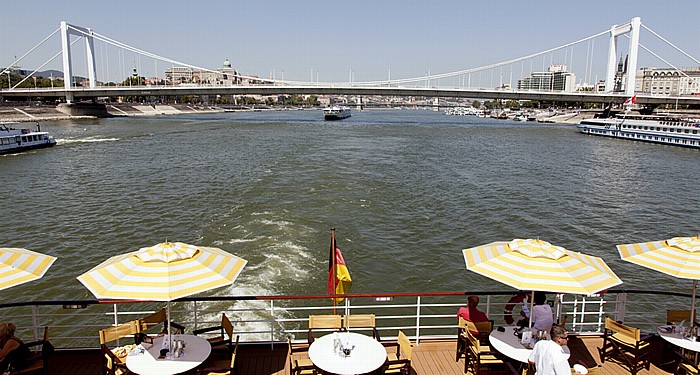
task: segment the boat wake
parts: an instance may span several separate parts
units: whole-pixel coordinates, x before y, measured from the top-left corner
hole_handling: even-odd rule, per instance
[[[109,142],[118,141],[121,139],[119,138],[86,138],[84,139],[57,139],[57,143],[63,144],[80,143],[88,143],[105,142]]]

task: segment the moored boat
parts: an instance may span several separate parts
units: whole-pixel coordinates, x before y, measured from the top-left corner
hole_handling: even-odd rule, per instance
[[[679,146],[695,148],[700,148],[700,120],[696,119],[679,118],[650,115],[641,115],[621,114],[615,117],[605,118],[595,118],[582,120],[577,127],[581,133],[585,134],[603,136]]]
[[[50,147],[55,145],[56,141],[48,132],[42,131],[38,122],[36,130],[25,128],[17,129],[11,126],[15,126],[19,123],[2,123],[0,126],[0,154],[5,153],[10,153],[23,151],[31,149]]]
[[[347,118],[351,116],[351,112],[350,108],[338,106],[332,106],[324,109],[323,111],[325,120],[338,120]]]

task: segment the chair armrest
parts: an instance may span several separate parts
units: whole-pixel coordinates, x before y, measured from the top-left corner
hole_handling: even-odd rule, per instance
[[[377,327],[373,327],[373,331],[374,337],[377,341],[381,342],[381,338],[379,332],[376,328]]]
[[[657,334],[653,333],[643,333],[641,337],[640,336],[640,341],[648,341],[652,339]]]
[[[381,342],[381,343],[385,348],[390,347],[397,347],[399,346],[398,342]]]
[[[174,322],[171,321],[170,324],[171,327],[181,331],[181,333],[185,334],[186,327],[178,323]]]
[[[223,327],[221,326],[217,326],[213,327],[209,327],[205,328],[197,329],[191,332],[195,335],[198,335],[202,333],[217,331],[219,331],[223,330]]]
[[[212,372],[224,372],[231,371],[234,369],[230,367],[211,367],[209,368],[205,368],[197,369],[196,374],[206,374]]]

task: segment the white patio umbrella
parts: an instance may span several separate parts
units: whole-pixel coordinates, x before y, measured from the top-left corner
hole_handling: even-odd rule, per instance
[[[42,277],[57,258],[52,256],[46,255],[22,248],[0,248],[0,290],[2,290],[31,281],[36,280]]]
[[[167,301],[167,319],[170,323],[170,301],[230,284],[237,278],[247,261],[218,248],[195,246],[177,242],[165,242],[149,247],[142,248],[136,251],[112,257],[77,278],[99,299],[128,299],[148,301]],[[169,340],[171,342],[170,324],[167,324]]]

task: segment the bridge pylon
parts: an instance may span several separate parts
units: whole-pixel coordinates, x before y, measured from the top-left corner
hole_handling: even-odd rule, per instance
[[[635,79],[637,67],[637,58],[639,46],[639,36],[641,21],[641,17],[635,17],[628,23],[621,25],[613,25],[610,30],[610,37],[605,85],[605,92],[612,92],[614,88],[617,59],[617,39],[620,35],[629,34],[629,43],[627,69],[625,85],[625,94],[629,96],[633,96],[635,91]]]
[[[70,44],[70,35],[77,35],[85,38],[85,42],[87,58],[87,64],[89,83],[89,87],[92,89],[96,88],[96,75],[95,58],[93,33],[91,29],[70,25],[64,21],[61,21],[60,31],[61,30],[62,49],[64,80],[64,86],[66,90],[66,102],[70,104],[73,100],[73,74],[71,53]]]

